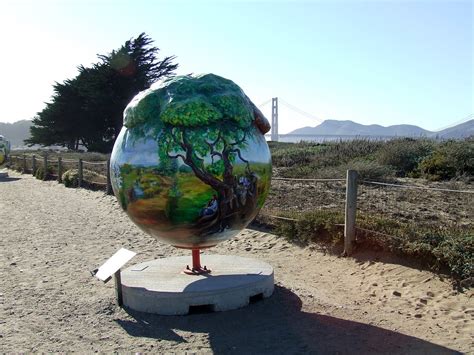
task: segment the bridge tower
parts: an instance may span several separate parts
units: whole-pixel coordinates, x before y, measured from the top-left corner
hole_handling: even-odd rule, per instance
[[[279,140],[278,129],[278,98],[276,97],[277,98],[272,98],[272,110],[271,137],[271,141],[277,141]]]

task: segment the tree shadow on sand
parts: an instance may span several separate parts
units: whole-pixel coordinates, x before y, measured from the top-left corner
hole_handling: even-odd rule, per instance
[[[457,354],[458,352],[417,338],[374,326],[324,315],[302,311],[302,302],[298,296],[284,287],[276,286],[272,297],[238,310],[185,316],[160,316],[137,312],[129,309],[125,311],[135,320],[115,320],[130,336],[145,337],[178,342],[187,342],[174,329],[191,332],[208,334],[210,345],[213,351],[219,353],[370,353],[404,353]]]

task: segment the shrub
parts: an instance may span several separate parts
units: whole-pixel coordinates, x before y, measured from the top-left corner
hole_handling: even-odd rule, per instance
[[[62,178],[62,180],[65,186],[73,188],[78,187],[79,178],[78,169],[70,169],[63,173]]]
[[[460,228],[456,226],[444,226],[436,228],[423,226],[413,223],[406,223],[374,215],[364,214],[357,217],[357,226],[365,229],[379,232],[384,234],[364,232],[358,234],[362,235],[367,244],[402,255],[414,257],[421,263],[429,266],[434,269],[447,268],[455,278],[462,279],[474,276],[474,231],[472,227],[466,228]]]
[[[51,167],[47,167],[46,172],[43,166],[41,166],[37,168],[36,169],[34,176],[37,177],[35,178],[41,180],[45,180],[47,179],[49,175],[53,173],[53,171]]]
[[[403,139],[397,139],[386,142],[377,154],[377,160],[380,164],[392,167],[398,176],[406,176],[415,171],[421,161],[432,152],[434,145],[432,141],[424,139],[416,139],[407,138]]]
[[[457,279],[465,279],[474,276],[474,230],[470,227],[460,228],[456,226],[447,226],[432,228],[413,223],[402,222],[376,215],[368,214],[359,214],[357,218],[357,226],[361,228],[357,233],[359,244],[363,241],[366,247],[385,250],[400,255],[408,256],[435,270],[446,269]],[[313,212],[299,213],[283,213],[279,216],[295,219],[296,220],[277,220],[273,225],[276,233],[292,241],[306,245],[313,242],[320,243],[343,244],[343,229],[336,225],[344,223],[343,213],[339,211],[323,210],[318,210]],[[375,231],[379,233],[366,232]]]
[[[290,167],[296,165],[304,165],[309,164],[322,149],[322,147],[318,145],[312,145],[301,144],[285,149],[281,149],[277,151],[272,154],[272,161],[275,166],[286,167]]]
[[[281,167],[281,172],[287,177],[338,178],[344,177],[346,169],[356,169],[364,178],[377,179],[383,179],[394,175],[417,178],[422,176],[432,180],[447,179],[474,175],[474,138],[463,141],[452,141],[440,143],[429,139],[400,138],[387,141],[374,141],[359,139],[348,141],[317,143],[284,143],[270,142],[274,167]]]
[[[394,169],[390,166],[386,166],[382,165],[376,161],[364,160],[354,160],[346,165],[344,168],[344,175],[346,170],[352,169],[357,171],[362,179],[381,180],[386,180],[391,177],[395,174]]]
[[[422,176],[428,179],[433,181],[442,180],[453,178],[456,174],[456,169],[452,161],[449,160],[445,152],[436,151],[428,158],[424,160],[420,163],[420,169]]]
[[[296,219],[296,221],[286,220],[278,220],[276,224],[276,232],[288,239],[305,244],[318,241],[329,241],[333,243],[337,243],[343,240],[342,230],[335,224],[340,224],[344,222],[344,218],[342,213],[338,211],[324,210],[316,210],[316,211],[301,213],[285,213],[283,217]]]
[[[62,176],[62,180],[65,186],[68,187],[74,188],[79,186],[79,173],[78,169],[70,169],[65,172]],[[87,182],[88,181],[92,181],[101,179],[102,177],[101,175],[93,171],[87,170],[88,169],[83,169],[83,186],[86,186]]]
[[[445,236],[433,251],[433,253],[439,261],[441,263],[447,265],[454,275],[463,278],[474,277],[474,233],[465,231],[458,233]]]
[[[447,141],[438,146],[434,152],[420,163],[419,168],[421,175],[430,180],[442,180],[451,179],[457,177],[468,176],[472,177],[474,174],[474,140],[469,139],[465,141]]]
[[[285,169],[283,173],[285,177],[291,177],[298,178],[302,177],[323,178],[337,178],[344,179],[346,176],[346,171],[350,169],[357,170],[361,178],[365,179],[380,180],[388,180],[395,175],[394,169],[391,167],[382,165],[376,161],[370,160],[355,159],[351,161],[334,166],[328,166],[317,168],[313,166],[296,166]]]

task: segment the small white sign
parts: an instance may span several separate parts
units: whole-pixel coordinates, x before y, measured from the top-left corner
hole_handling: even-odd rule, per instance
[[[121,248],[100,267],[95,275],[99,280],[106,282],[110,279],[112,275],[116,272],[124,265],[136,255],[136,253],[127,249]]]

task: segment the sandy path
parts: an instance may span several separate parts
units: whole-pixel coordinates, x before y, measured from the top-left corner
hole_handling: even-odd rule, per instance
[[[54,182],[44,182],[10,172],[11,179],[0,183],[0,352],[43,351],[47,352],[92,351],[259,353],[431,353],[474,352],[474,299],[472,290],[461,293],[453,292],[450,284],[429,272],[403,266],[374,253],[346,259],[325,254],[312,248],[300,248],[272,235],[246,229],[239,237],[221,244],[206,253],[232,254],[263,259],[274,266],[277,286],[273,297],[236,311],[176,317],[155,316],[126,311],[115,306],[112,282],[105,285],[90,276],[89,272],[122,246],[138,252],[133,263],[160,257],[187,253],[159,243],[144,234],[130,222],[113,198],[102,193],[78,189],[68,189]]]

